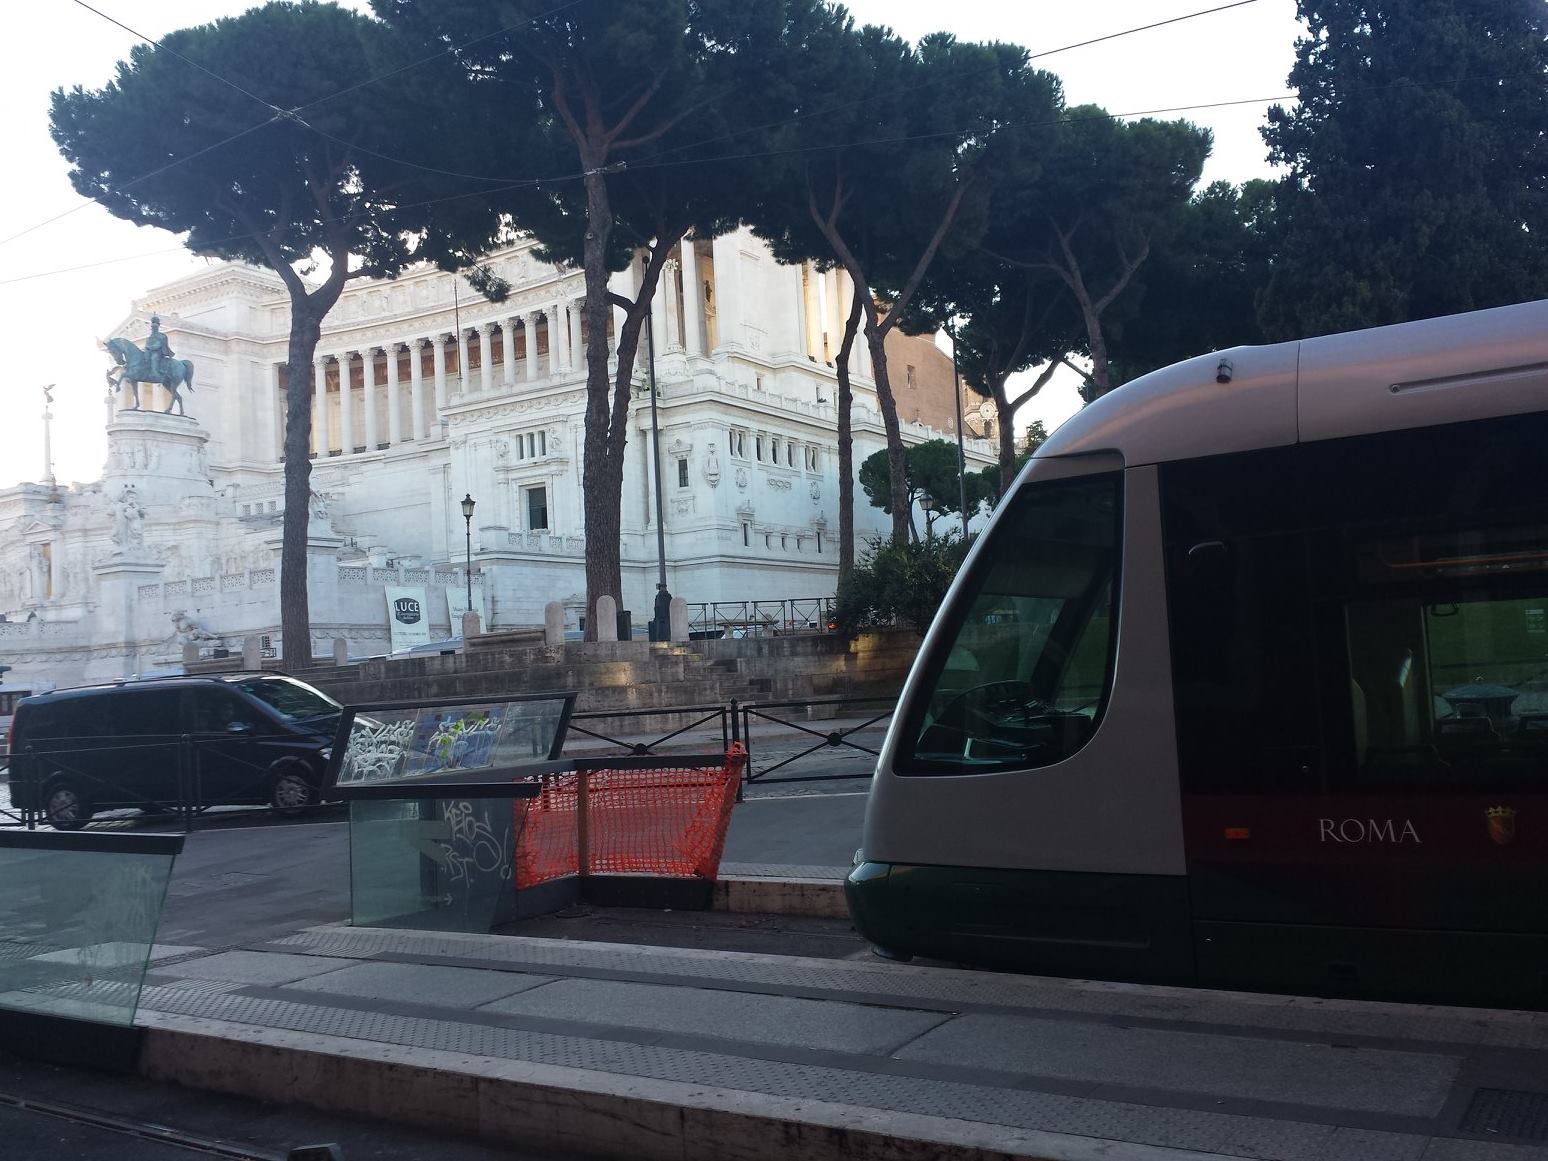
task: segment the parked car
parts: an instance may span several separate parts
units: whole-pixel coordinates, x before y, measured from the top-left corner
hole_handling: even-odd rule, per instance
[[[265,804],[290,815],[317,801],[342,706],[321,691],[283,675],[246,673],[119,682],[36,695],[18,704],[11,731],[10,793],[14,807],[38,811],[58,830],[78,829],[97,812],[128,807],[154,812],[184,804],[200,810],[208,806]]]

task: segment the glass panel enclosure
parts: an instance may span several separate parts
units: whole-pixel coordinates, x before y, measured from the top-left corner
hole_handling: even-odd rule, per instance
[[[338,766],[336,788],[412,783],[420,779],[530,764],[556,755],[574,696],[568,693],[519,700],[363,708],[354,715]]]
[[[1031,485],[1018,492],[1010,509],[996,524],[963,590],[954,599],[961,612],[933,653],[920,701],[910,707],[896,768],[902,774],[1041,768],[1069,757],[1090,738],[1111,686],[1119,557],[1121,476],[1109,474]]]
[[[182,836],[65,835],[46,832],[0,833],[0,881],[5,884],[5,902],[0,905],[0,1007],[41,1015],[75,1018],[122,1026],[132,1025],[174,861]]]

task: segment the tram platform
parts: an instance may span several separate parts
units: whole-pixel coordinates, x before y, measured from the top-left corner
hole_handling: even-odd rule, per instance
[[[1295,1161],[1459,1161],[1548,1157],[1548,1014],[1353,1002],[1030,977],[880,961],[857,944],[801,955],[537,936],[434,933],[322,924],[230,947],[158,946],[147,976],[138,1020],[147,1030],[142,1071],[156,1079],[415,1125],[540,1153],[651,1161],[822,1161],[830,1159],[1134,1159],[1268,1158]],[[746,896],[831,897],[839,870],[808,866],[798,878],[769,866],[748,868]]]

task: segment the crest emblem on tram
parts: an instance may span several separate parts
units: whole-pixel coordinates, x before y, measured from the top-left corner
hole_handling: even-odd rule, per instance
[[[1497,845],[1508,846],[1514,843],[1516,835],[1516,822],[1518,812],[1514,808],[1503,806],[1493,806],[1485,810],[1488,837]]]

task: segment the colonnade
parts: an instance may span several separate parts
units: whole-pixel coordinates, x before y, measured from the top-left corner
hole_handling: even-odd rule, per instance
[[[383,345],[316,353],[313,370],[312,448],[320,456],[351,455],[439,437],[441,417],[450,399],[474,397],[582,370],[585,362],[581,325],[583,298],[558,302],[519,314],[486,320],[453,334],[441,332]],[[283,457],[282,421],[276,431],[276,458]],[[518,355],[517,328],[521,327],[523,352]],[[280,370],[276,364],[275,387],[278,395]]]

